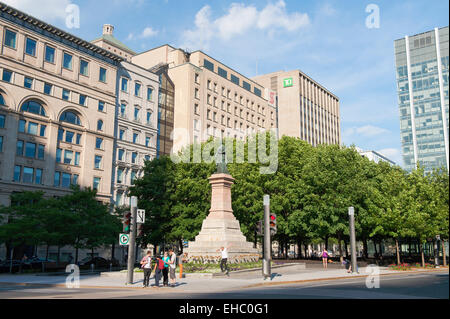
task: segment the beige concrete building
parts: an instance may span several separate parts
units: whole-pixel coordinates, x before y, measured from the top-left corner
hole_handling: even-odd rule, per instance
[[[46,197],[67,195],[72,184],[98,189],[98,199],[106,203],[110,203],[114,142],[117,71],[121,58],[103,49],[5,5],[0,2],[0,205],[10,205],[10,193],[28,191],[44,191]]]
[[[114,133],[115,139],[113,161],[112,185],[113,201],[116,206],[130,205],[129,189],[137,178],[143,177],[145,161],[153,160],[157,156],[158,112],[159,77],[153,73],[130,62],[132,57],[135,53],[115,38],[113,32],[115,28],[111,25],[104,25],[102,38],[92,42],[111,52],[124,56],[127,60],[120,63],[118,70],[116,89],[117,93],[115,125]]]
[[[276,109],[274,105],[269,105],[269,101],[265,97],[265,90],[263,86],[255,82],[200,51],[188,53],[167,45],[165,45],[132,57],[132,62],[146,68],[150,68],[160,64],[168,64],[168,74],[175,86],[174,145],[174,152],[180,151],[183,147],[196,142],[203,142],[212,136],[234,137],[244,139],[246,135],[276,127]]]
[[[256,77],[253,80],[269,90],[271,92],[275,92],[278,102],[278,125],[280,137],[285,136],[297,137],[308,142],[314,146],[322,144],[341,144],[340,117],[340,109],[339,98],[299,70],[287,72],[276,72]]]

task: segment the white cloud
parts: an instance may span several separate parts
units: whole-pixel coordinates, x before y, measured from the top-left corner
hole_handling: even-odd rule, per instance
[[[355,128],[355,127],[345,130],[344,134],[346,137],[358,135],[358,136],[371,137],[375,137],[384,134],[390,133],[390,131],[386,129],[379,127],[371,125],[367,125],[365,126],[359,127]]]
[[[67,15],[66,12],[66,8],[73,2],[70,0],[1,0],[5,3],[19,10],[36,17],[41,20],[54,22],[55,21],[65,21]]]
[[[150,27],[146,27],[140,34],[136,36],[132,33],[129,34],[127,38],[128,41],[138,39],[145,39],[156,36],[158,33],[158,31]]]
[[[303,14],[298,12],[288,13],[285,2],[281,0],[274,4],[270,3],[260,11],[253,5],[247,5],[240,3],[232,3],[229,8],[226,14],[215,19],[212,18],[212,11],[209,5],[204,6],[196,15],[195,20],[195,28],[183,32],[183,43],[182,47],[188,47],[208,49],[211,41],[216,37],[221,40],[227,41],[237,36],[248,34],[250,30],[265,31],[271,36],[277,31],[281,31],[294,32],[310,24],[310,20],[307,14]]]

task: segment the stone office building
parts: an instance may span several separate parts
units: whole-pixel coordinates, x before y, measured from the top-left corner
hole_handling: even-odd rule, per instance
[[[261,130],[276,128],[276,109],[274,105],[270,105],[264,94],[265,90],[263,86],[242,75],[201,51],[191,53],[166,45],[159,47],[132,57],[133,62],[145,68],[151,68],[160,64],[168,66],[168,74],[175,87],[174,142],[173,152],[177,152],[187,145],[197,142],[203,142],[212,137],[227,137],[244,139],[248,135]]]
[[[287,136],[299,138],[315,146],[322,144],[341,144],[340,111],[340,107],[339,98],[320,84],[299,70],[296,70],[287,72],[281,71],[255,77],[253,80],[276,94],[278,105],[278,124],[280,137]]]
[[[35,191],[44,191],[46,196],[62,196],[69,193],[71,184],[98,189],[98,200],[109,203],[112,196],[111,188],[114,142],[114,125],[116,106],[116,93],[117,71],[122,58],[108,51],[74,36],[15,9],[0,3],[0,204],[8,206],[12,192]]]
[[[114,127],[114,135],[115,139],[113,159],[112,192],[113,196],[112,201],[116,206],[130,205],[130,197],[127,190],[133,185],[135,180],[143,176],[143,170],[146,161],[153,160],[157,155],[158,115],[159,76],[141,67],[130,62],[134,52],[114,37],[114,26],[104,24],[102,37],[91,42],[128,60],[120,63],[117,78],[117,96]]]

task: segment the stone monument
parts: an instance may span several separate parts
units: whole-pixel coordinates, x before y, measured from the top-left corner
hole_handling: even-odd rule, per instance
[[[226,163],[226,155],[225,148],[222,144],[216,156],[217,168],[217,172],[209,178],[212,189],[211,206],[210,213],[203,223],[201,232],[196,238],[194,242],[189,242],[189,248],[184,250],[187,254],[190,261],[206,263],[216,263],[220,261],[221,255],[218,251],[222,247],[229,247],[228,252],[229,257],[228,261],[232,263],[258,261],[260,256],[257,249],[253,248],[253,243],[247,242],[246,237],[242,234],[239,221],[235,217],[232,209],[231,188],[234,183],[234,179],[228,171]]]

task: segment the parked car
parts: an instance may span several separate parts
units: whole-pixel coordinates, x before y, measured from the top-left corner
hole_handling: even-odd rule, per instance
[[[41,269],[43,263],[46,267],[57,264],[56,263],[56,261],[47,259],[42,259],[38,257],[31,257],[24,262],[25,265],[29,265],[32,269]]]
[[[81,268],[90,268],[93,263],[94,265],[94,267],[97,268],[107,268],[109,267],[111,262],[101,257],[93,257],[95,258],[89,257],[87,257],[78,262],[78,266]]]

